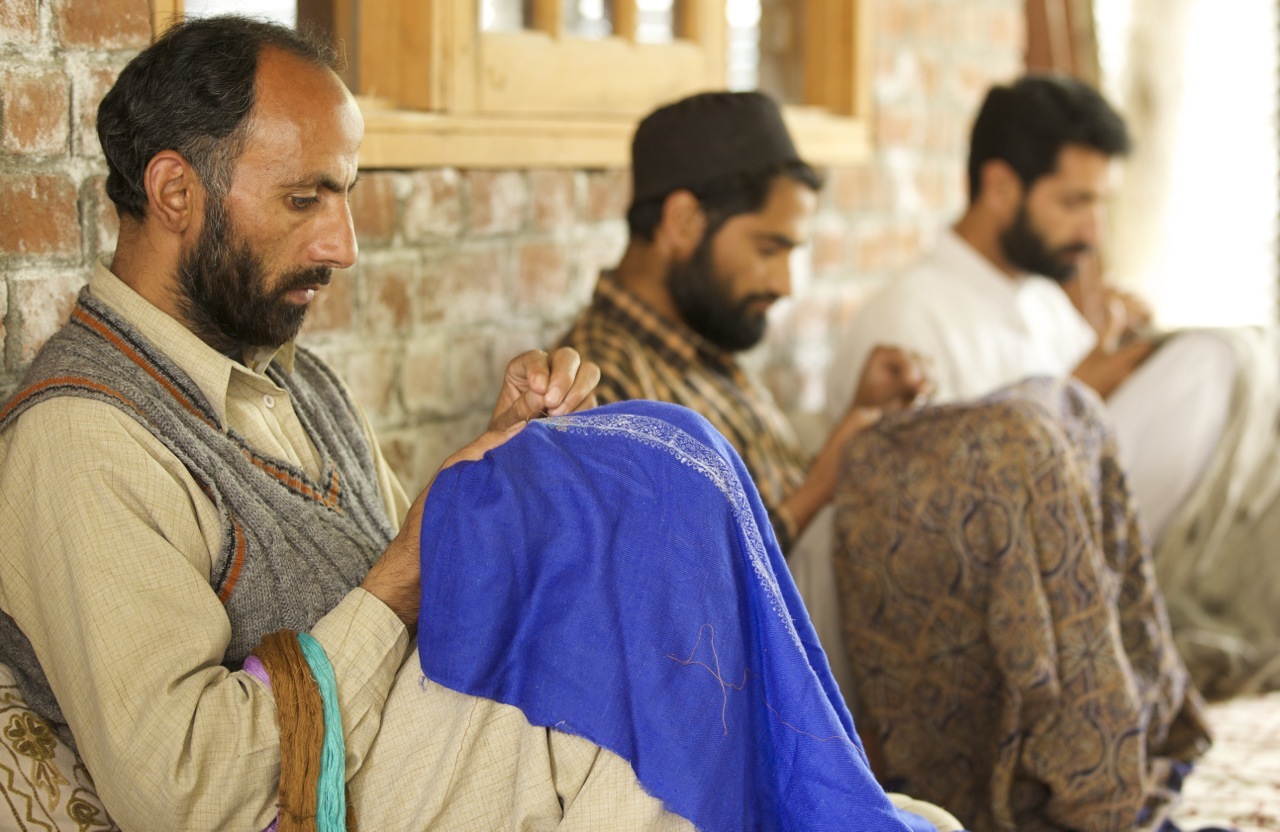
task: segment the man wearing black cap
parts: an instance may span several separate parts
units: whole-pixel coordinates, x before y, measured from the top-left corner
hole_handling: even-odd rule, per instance
[[[760,93],[704,93],[662,107],[641,121],[632,143],[633,200],[628,212],[630,242],[616,270],[601,275],[594,299],[562,341],[598,362],[603,373],[597,394],[601,403],[640,398],[670,401],[690,407],[709,419],[735,446],[753,476],[785,552],[833,493],[840,452],[847,440],[886,410],[903,408],[927,392],[927,382],[919,362],[898,349],[879,348],[868,360],[852,405],[812,463],[801,450],[792,429],[764,386],[742,369],[733,354],[756,345],[765,333],[767,312],[772,303],[791,292],[789,254],[806,240],[821,180],[814,170],[800,159],[775,103]]]
[[[833,495],[837,504],[835,564],[843,597],[843,638],[813,605],[813,588],[835,593],[831,549],[815,546],[819,522],[795,546],[788,564],[827,570],[828,580],[798,584],[845,695],[852,695],[857,723],[877,775],[954,812],[968,828],[1133,828],[1171,761],[1194,758],[1204,737],[1195,693],[1177,655],[1105,420],[1096,401],[1071,386],[1027,386],[996,402],[902,413],[849,442],[884,411],[904,408],[932,391],[916,355],[881,345],[866,357],[850,404],[817,457],[808,465],[787,422],[765,388],[742,369],[733,356],[761,340],[770,304],[790,291],[788,255],[807,235],[820,180],[798,157],[774,104],[761,95],[713,93],[692,97],[655,111],[640,124],[633,143],[634,200],[627,214],[632,238],[618,267],[601,276],[592,302],[562,341],[600,366],[599,401],[645,398],[681,403],[705,415],[739,450],[758,487],[785,552]],[[856,677],[835,666],[852,658]]]

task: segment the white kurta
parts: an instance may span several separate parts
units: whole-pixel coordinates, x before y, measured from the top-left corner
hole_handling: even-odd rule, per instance
[[[931,402],[938,404],[976,398],[1024,378],[1037,375],[1067,376],[1094,347],[1098,337],[1058,285],[1046,277],[1031,275],[1009,278],[948,228],[934,251],[867,303],[841,337],[828,382],[828,408],[833,417],[846,410],[869,353],[878,345],[893,345],[918,352],[929,359],[936,390]],[[1234,361],[1229,347],[1211,334],[1197,333],[1177,337],[1157,351],[1108,400],[1120,450],[1150,534],[1158,541],[1201,475],[1221,436],[1234,377]]]
[[[840,340],[828,388],[828,404],[833,416],[846,410],[865,361],[875,345],[895,345],[918,352],[932,359],[931,375],[937,385],[932,401],[938,403],[972,399],[1033,375],[1065,376],[1094,346],[1097,337],[1060,288],[1047,278],[1031,275],[1012,279],[1000,272],[951,230],[945,231],[933,253],[900,276],[866,304]]]

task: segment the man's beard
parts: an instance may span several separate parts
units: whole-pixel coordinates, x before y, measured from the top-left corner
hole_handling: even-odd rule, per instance
[[[708,231],[689,260],[672,264],[667,273],[667,286],[679,315],[692,330],[716,346],[728,352],[737,352],[751,348],[761,341],[767,328],[767,310],[755,312],[750,309],[751,305],[761,301],[774,302],[778,295],[762,293],[749,295],[735,301],[729,291],[731,281],[717,274],[712,259],[712,232]]]
[[[1065,283],[1075,276],[1078,264],[1067,256],[1074,254],[1082,254],[1090,249],[1085,243],[1074,243],[1050,250],[1043,237],[1033,228],[1024,202],[1020,207],[1013,223],[1001,233],[999,241],[1006,259],[1013,265],[1025,271],[1047,277],[1059,283]]]
[[[275,288],[269,288],[261,257],[232,230],[225,204],[211,199],[203,228],[194,248],[183,256],[178,265],[178,288],[182,313],[194,333],[212,347],[226,354],[247,346],[277,347],[296,337],[309,305],[292,303],[284,296],[292,290],[327,285],[331,279],[331,269],[322,266],[294,269],[281,274]]]

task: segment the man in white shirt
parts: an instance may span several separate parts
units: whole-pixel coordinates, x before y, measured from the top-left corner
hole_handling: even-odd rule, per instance
[[[1075,376],[1107,400],[1124,460],[1152,537],[1158,541],[1202,475],[1223,431],[1235,372],[1231,348],[1209,335],[1175,338],[1150,360],[1155,342],[1143,339],[1121,340],[1144,320],[1116,294],[1109,298],[1105,320],[1095,329],[1078,312],[1062,288],[1098,243],[1101,208],[1109,193],[1115,159],[1128,153],[1131,144],[1123,120],[1094,89],[1070,78],[1029,76],[990,91],[974,123],[968,168],[970,205],[953,227],[943,232],[935,250],[866,305],[841,340],[836,368],[860,367],[874,345],[891,342],[930,358],[936,403],[977,398],[1030,375]],[[845,402],[854,380],[837,368],[830,379],[830,402]]]

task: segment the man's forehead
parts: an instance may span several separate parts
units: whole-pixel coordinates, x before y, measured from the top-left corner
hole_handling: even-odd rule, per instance
[[[327,187],[338,185],[344,190],[355,180],[355,160],[363,137],[363,119],[353,98],[337,76],[329,70],[279,49],[267,48],[261,54],[255,84],[255,100],[241,159],[252,164],[269,166],[281,183]]]
[[[756,211],[739,214],[729,219],[725,224],[735,223],[753,237],[768,240],[786,247],[800,246],[807,242],[812,221],[816,213],[817,193],[809,185],[786,176],[780,176],[770,184],[766,200]]]
[[[1101,180],[1113,176],[1120,166],[1119,159],[1089,146],[1078,144],[1066,144],[1059,150],[1055,167],[1051,174],[1078,179],[1085,178]]]

